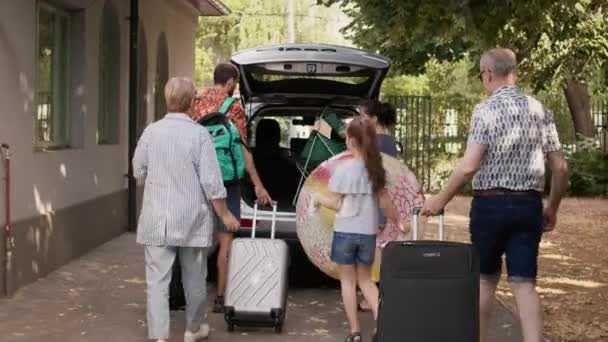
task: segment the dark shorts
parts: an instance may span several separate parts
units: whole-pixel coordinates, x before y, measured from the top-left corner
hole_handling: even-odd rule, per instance
[[[502,267],[502,254],[506,255],[507,272],[510,281],[535,281],[537,274],[537,258],[542,235],[543,217],[543,205],[542,200],[539,196],[529,195],[505,195],[501,196],[474,197],[470,214],[470,230],[472,243],[480,255],[480,271],[483,278],[495,280],[500,275]]]
[[[376,235],[371,235],[348,233],[334,232],[331,250],[331,259],[335,264],[350,265],[358,264],[367,265],[372,265],[374,261],[376,242]]]
[[[226,203],[229,210],[235,217],[238,220],[240,220],[241,214],[241,198],[240,183],[233,183],[235,184],[226,185],[227,194]],[[221,233],[230,233],[225,226],[219,217],[214,213],[214,223],[215,231]]]

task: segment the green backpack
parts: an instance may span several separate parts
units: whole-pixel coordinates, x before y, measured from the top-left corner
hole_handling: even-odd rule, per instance
[[[242,147],[241,137],[237,128],[225,115],[236,99],[232,97],[228,97],[222,104],[218,112],[207,114],[197,121],[202,125],[206,127],[212,138],[215,148],[223,180],[225,184],[235,183],[239,181],[244,177],[245,169],[245,162]]]

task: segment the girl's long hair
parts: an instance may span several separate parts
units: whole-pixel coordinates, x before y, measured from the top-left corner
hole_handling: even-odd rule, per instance
[[[361,154],[370,180],[372,184],[372,190],[375,195],[379,194],[384,188],[386,184],[386,174],[382,164],[382,159],[378,147],[376,139],[376,130],[372,123],[359,116],[352,120],[348,126],[346,132],[348,137],[356,142],[356,146]]]

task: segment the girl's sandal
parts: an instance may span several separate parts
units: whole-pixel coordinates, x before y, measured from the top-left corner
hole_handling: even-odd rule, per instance
[[[360,342],[362,341],[361,334],[358,332],[354,332],[356,333],[352,333],[346,337],[345,342]]]

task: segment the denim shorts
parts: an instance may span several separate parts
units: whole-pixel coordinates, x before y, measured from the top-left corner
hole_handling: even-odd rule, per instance
[[[502,270],[502,254],[506,255],[507,272],[510,281],[535,281],[537,274],[537,261],[543,226],[543,206],[541,197],[532,195],[502,195],[498,196],[476,196],[473,200],[470,215],[470,226],[471,240],[480,257],[480,270],[482,277],[497,280]]]
[[[358,264],[367,265],[372,265],[374,261],[376,242],[376,236],[372,235],[349,233],[334,232],[331,251],[331,259],[335,264],[350,265]]]
[[[237,220],[240,220],[241,214],[241,200],[240,183],[232,183],[234,184],[225,185],[227,192],[226,203],[229,211],[234,215]],[[214,224],[215,232],[224,233],[226,234],[231,233],[225,226],[217,214],[214,213]]]

